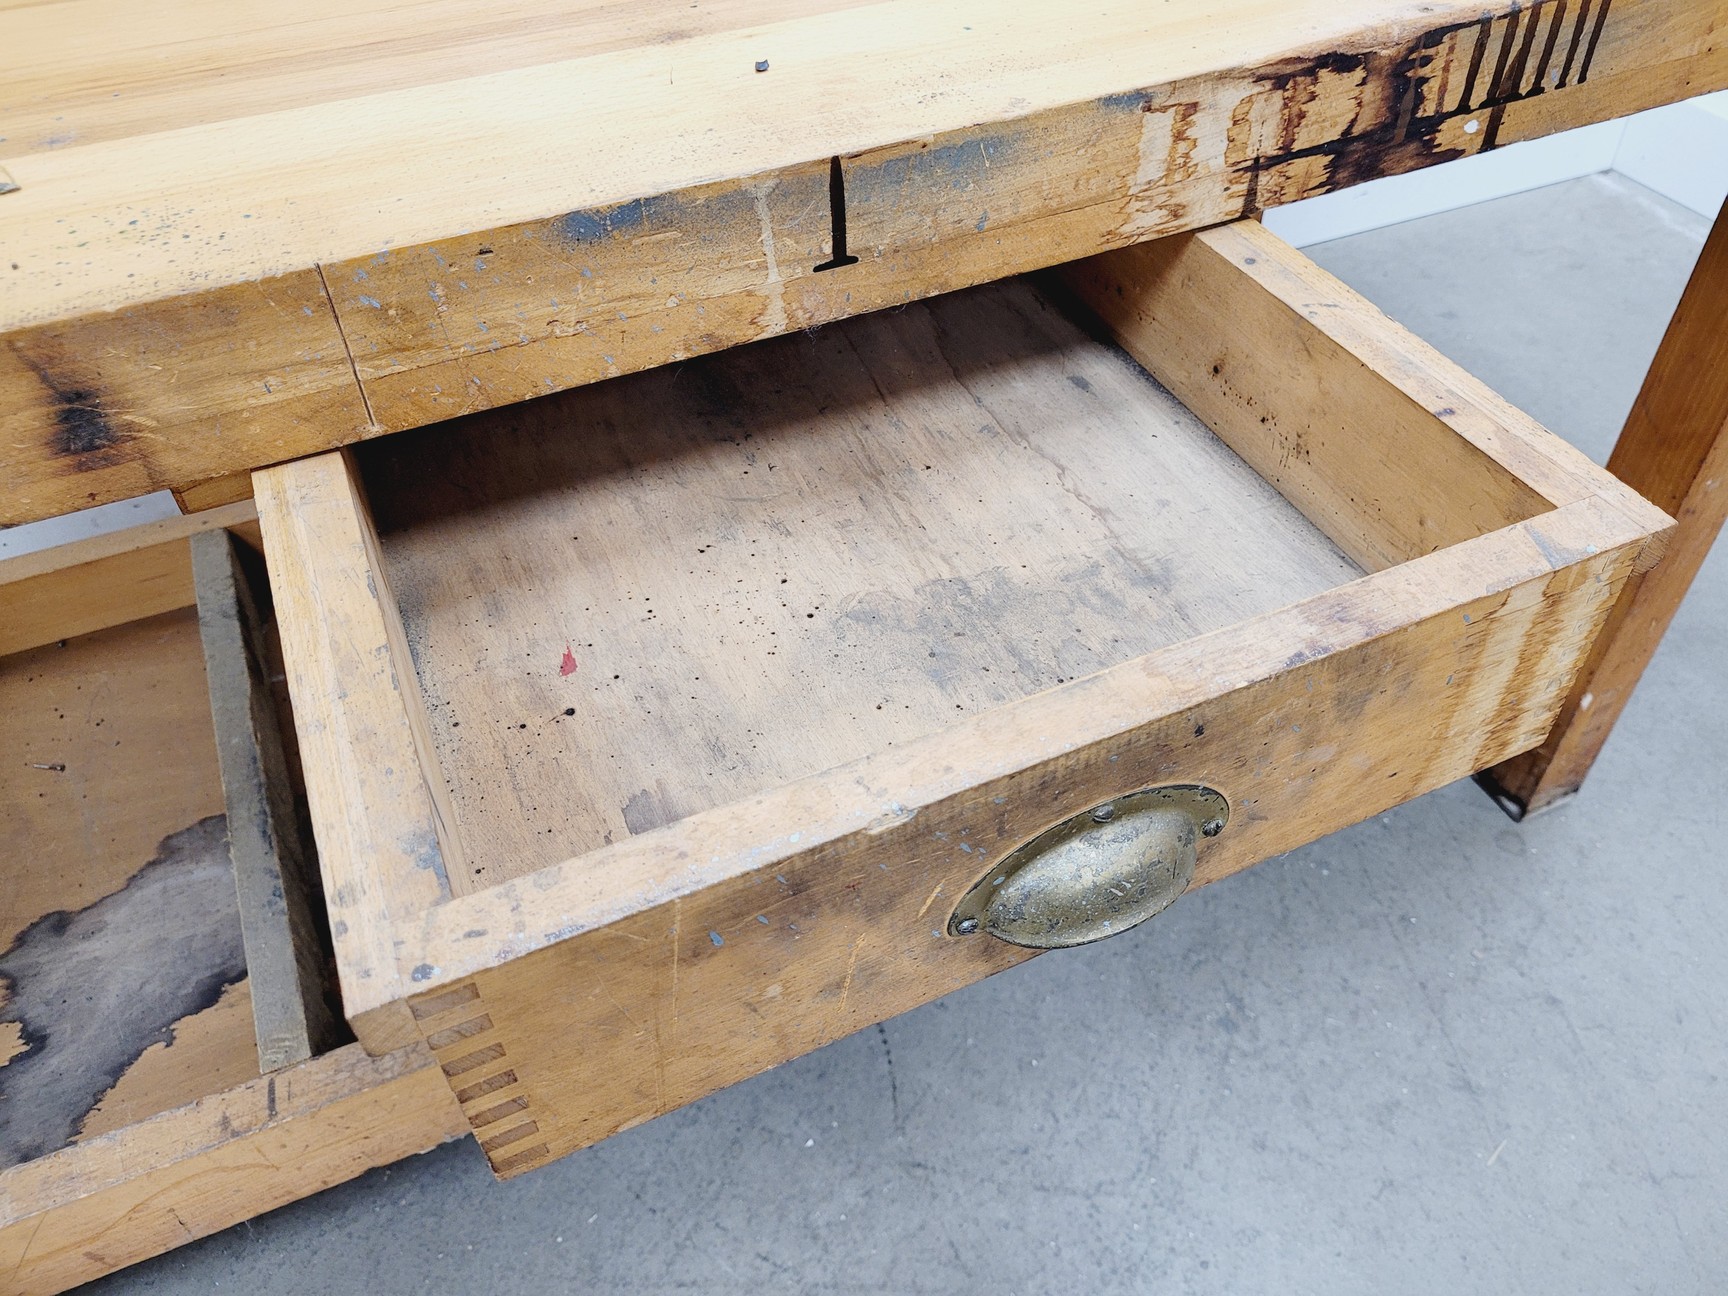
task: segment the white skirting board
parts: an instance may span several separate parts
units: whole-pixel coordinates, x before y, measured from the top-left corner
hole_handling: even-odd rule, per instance
[[[1409,174],[1381,179],[1265,213],[1266,226],[1295,246],[1306,246],[1612,169],[1706,217],[1714,218],[1728,193],[1728,91],[1609,122],[1503,148]]]

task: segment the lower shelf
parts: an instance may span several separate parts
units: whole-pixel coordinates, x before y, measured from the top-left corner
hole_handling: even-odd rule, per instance
[[[58,1293],[469,1132],[439,1070],[425,1050],[411,1050],[372,1059],[356,1044],[274,1074],[251,1079],[0,1173],[0,1272],[9,1276],[6,1291],[18,1296]]]
[[[211,520],[184,519],[0,566],[0,710],[8,743],[0,774],[0,1292],[55,1293],[439,1142],[467,1128],[429,1051],[419,1047],[376,1058],[348,1043],[322,1002],[326,948],[282,911],[297,882],[286,838],[295,817],[286,751],[264,752],[276,723],[261,616],[236,579],[251,558]],[[250,505],[221,519],[248,529]]]

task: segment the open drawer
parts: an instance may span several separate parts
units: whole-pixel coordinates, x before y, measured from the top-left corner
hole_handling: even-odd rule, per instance
[[[282,692],[272,688],[269,606],[252,598],[257,530],[250,504],[0,563],[0,725],[6,740],[0,771],[0,1274],[5,1292],[56,1292],[438,1142],[465,1128],[424,1046],[375,1058],[350,1041],[327,991],[327,943],[316,938],[318,903],[295,807],[292,745],[280,742]]]
[[[517,1173],[1028,957],[979,907],[1032,840],[1104,844],[1069,874],[1099,883],[1076,939],[1117,929],[1172,897],[1538,744],[1628,571],[1651,558],[1669,520],[1251,222],[1118,251],[1070,266],[1049,282],[1008,281],[260,472],[256,485],[348,1014],[362,1043],[378,1052],[426,1039],[498,1174]],[[1148,803],[1129,794],[1170,786],[1205,788],[1211,810],[1166,828],[1141,877],[1113,873],[1109,856]]]

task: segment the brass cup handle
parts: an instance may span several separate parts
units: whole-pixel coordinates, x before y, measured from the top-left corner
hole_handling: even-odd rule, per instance
[[[983,932],[1016,945],[1045,949],[1082,945],[1128,930],[1165,909],[1185,891],[1194,873],[1199,838],[1217,836],[1229,820],[1229,804],[1219,792],[1202,786],[1184,785],[1146,789],[1097,805],[1039,834],[1004,857],[965,894],[949,919],[948,934],[963,937]]]

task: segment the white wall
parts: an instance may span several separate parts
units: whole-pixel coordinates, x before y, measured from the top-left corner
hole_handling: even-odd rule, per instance
[[[1518,144],[1410,174],[1386,178],[1267,212],[1266,225],[1292,244],[1304,246],[1612,169],[1707,217],[1715,217],[1728,193],[1728,92],[1720,92],[1610,122]]]
[[[1624,134],[1612,168],[1706,217],[1715,218],[1728,195],[1728,92],[1722,92],[1638,115],[1626,121]]]

